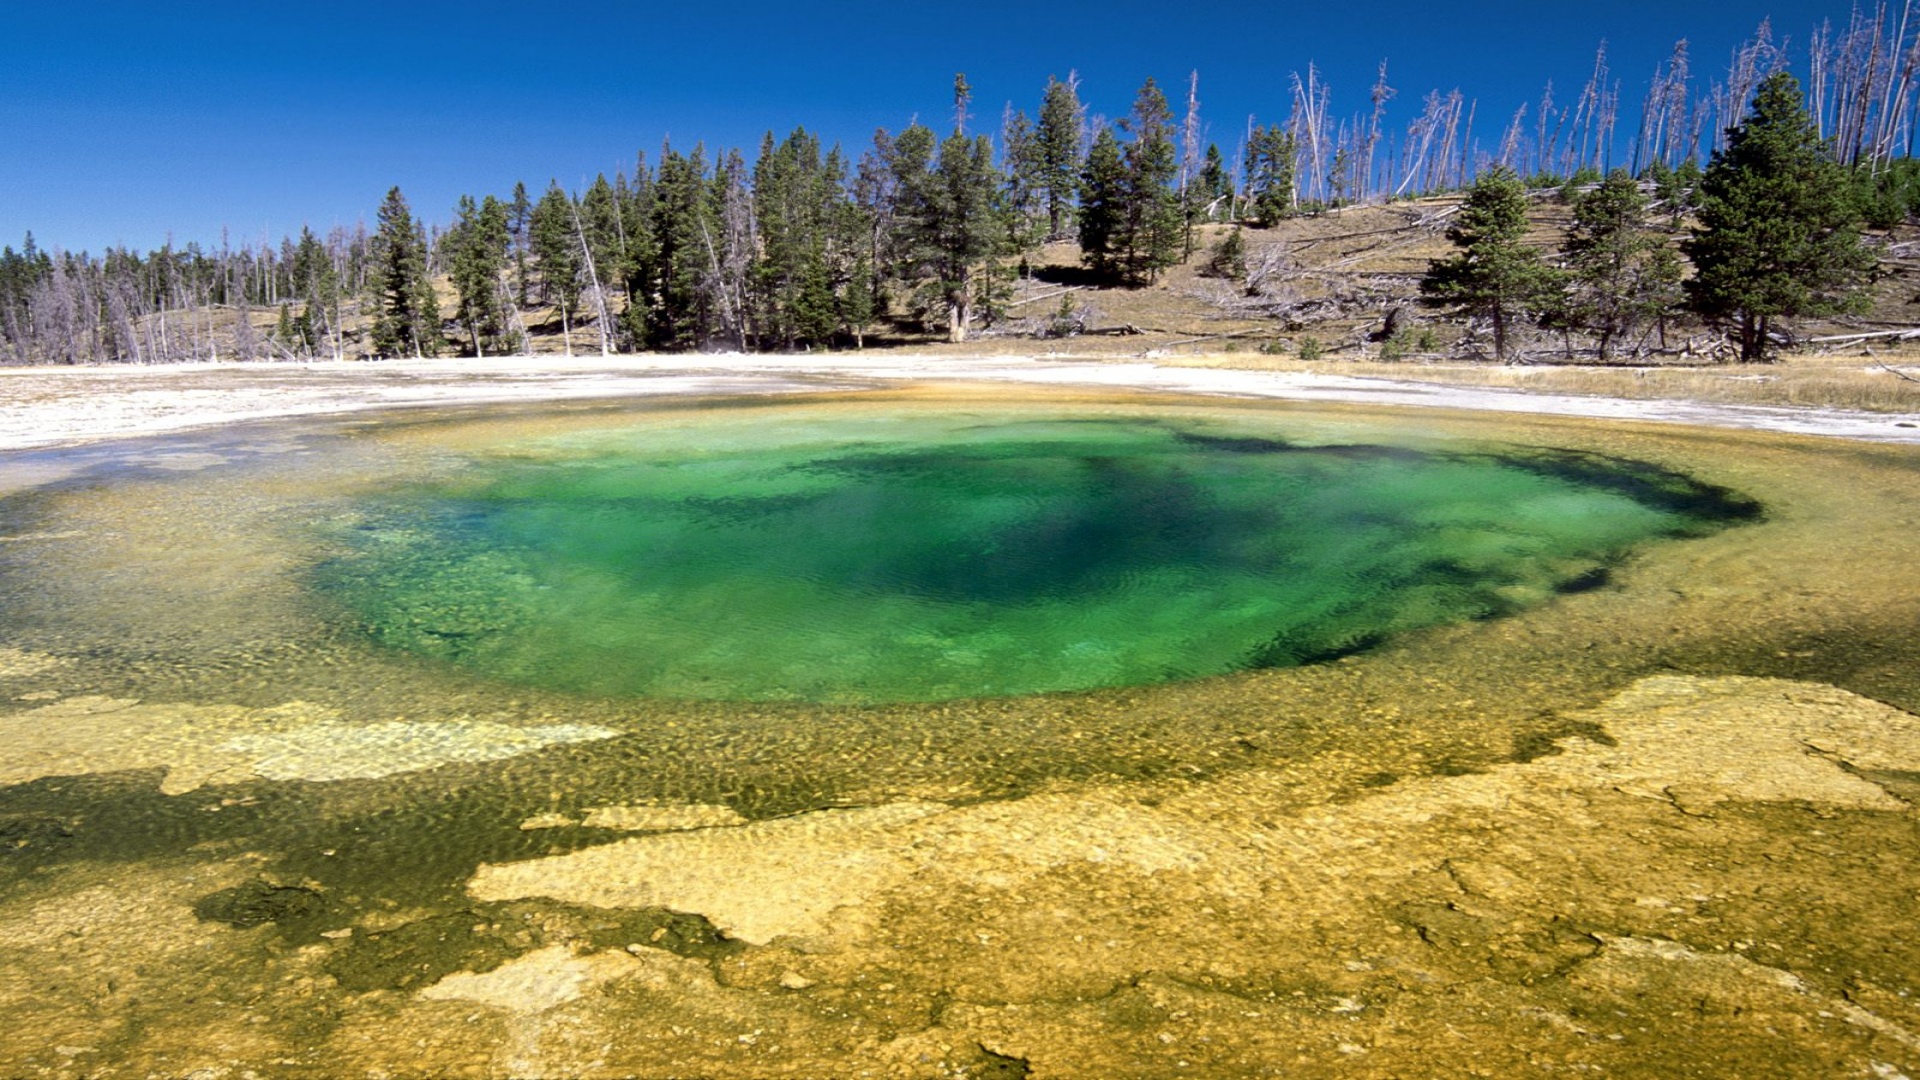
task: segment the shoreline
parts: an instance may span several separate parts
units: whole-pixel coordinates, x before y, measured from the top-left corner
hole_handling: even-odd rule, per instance
[[[1645,400],[1487,388],[1309,372],[1277,372],[1167,366],[1153,363],[1025,357],[846,354],[804,355],[699,354],[279,363],[222,362],[175,365],[0,369],[0,450],[46,449],[280,418],[346,414],[388,409],[638,398],[861,390],[906,383],[993,382],[1100,390],[1133,390],[1245,399],[1432,408],[1680,425],[1827,437],[1853,441],[1920,445],[1920,413],[1876,413],[1822,408],[1715,403],[1678,399]]]

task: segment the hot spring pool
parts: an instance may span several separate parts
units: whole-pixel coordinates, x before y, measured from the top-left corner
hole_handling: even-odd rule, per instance
[[[1920,709],[1920,467],[1908,449],[1706,430],[1157,397],[950,388],[465,410],[303,420],[10,455],[0,462],[0,1000],[0,1071],[50,1075],[843,1075],[853,1062],[882,1075],[1317,1075],[1524,1072],[1547,1060],[1624,1076],[1677,1076],[1707,1058],[1745,1076],[1859,1072],[1899,1050],[1845,1009],[1911,1024],[1920,753],[1894,709]]]
[[[396,484],[359,497],[352,525],[332,537],[345,550],[312,573],[317,591],[351,611],[371,640],[512,683],[604,696],[881,703],[1131,686],[1337,659],[1416,627],[1498,617],[1604,581],[1608,567],[1645,542],[1704,533],[1759,516],[1754,501],[1647,463],[1563,450],[1419,448],[1364,441],[1271,419],[977,408],[870,414],[793,408],[722,412],[666,425],[651,417],[478,448],[433,482]]]

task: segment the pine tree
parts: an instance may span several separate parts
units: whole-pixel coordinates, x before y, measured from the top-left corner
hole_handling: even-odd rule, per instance
[[[1860,287],[1874,260],[1859,242],[1859,214],[1845,170],[1833,161],[1803,103],[1798,82],[1786,71],[1777,71],[1762,81],[1748,116],[1727,134],[1726,147],[1715,154],[1701,182],[1698,223],[1684,247],[1697,271],[1685,288],[1692,307],[1706,318],[1734,323],[1743,362],[1766,360],[1776,319],[1835,314],[1863,309],[1866,300]]]
[[[1677,264],[1668,251],[1666,239],[1648,228],[1648,203],[1637,182],[1624,170],[1616,170],[1597,186],[1575,198],[1573,222],[1565,250],[1571,277],[1567,314],[1570,324],[1595,334],[1601,362],[1610,362],[1615,345],[1648,319],[1655,318],[1678,284]]]
[[[594,268],[593,278],[606,288],[626,280],[632,255],[626,218],[625,177],[621,176],[617,186],[600,173],[581,198],[577,208],[579,229],[583,234]]]
[[[621,314],[619,329],[622,348],[633,349],[643,347],[647,340],[646,320],[653,298],[650,291],[658,249],[653,230],[654,226],[656,194],[654,178],[643,153],[636,155],[634,175],[622,194],[622,217],[626,224],[628,257],[624,266],[624,275],[616,280],[625,297],[625,306]]]
[[[1120,144],[1110,129],[1102,128],[1088,153],[1080,180],[1078,221],[1079,241],[1085,263],[1096,273],[1104,276],[1118,277],[1122,266],[1120,240],[1123,227],[1127,194],[1127,177]]]
[[[1247,250],[1240,226],[1231,226],[1223,239],[1216,246],[1206,266],[1206,271],[1209,275],[1237,282],[1244,282],[1248,274]]]
[[[1218,145],[1210,142],[1205,155],[1199,181],[1200,190],[1206,201],[1205,218],[1210,221],[1225,220],[1232,217],[1233,180]]]
[[[1126,201],[1121,238],[1125,275],[1137,284],[1155,281],[1160,271],[1179,262],[1186,249],[1186,222],[1178,192],[1172,187],[1178,172],[1178,158],[1173,133],[1172,116],[1166,98],[1150,77],[1138,92],[1132,113],[1126,123],[1132,138],[1124,153],[1127,178]]]
[[[708,293],[706,308],[718,321],[705,338],[720,340],[732,349],[743,350],[754,344],[755,329],[751,323],[750,294],[752,269],[758,253],[748,168],[738,149],[732,149],[719,161],[708,195],[715,227],[706,238],[708,265],[700,287]]]
[[[763,343],[793,349],[802,343],[824,343],[837,330],[831,257],[837,240],[835,215],[844,201],[844,167],[837,153],[822,157],[818,137],[798,128],[777,146],[768,132],[753,174],[753,199],[761,255],[753,270],[755,321]]]
[[[530,246],[530,225],[532,206],[524,182],[515,182],[508,217],[508,225],[512,243],[512,255],[514,270],[514,292],[516,303],[521,307],[527,306],[530,298],[529,288],[528,257]]]
[[[1504,362],[1508,356],[1509,328],[1515,319],[1549,308],[1560,287],[1560,277],[1524,240],[1528,227],[1526,190],[1511,168],[1496,167],[1476,180],[1446,237],[1461,250],[1454,258],[1433,261],[1420,286],[1427,303],[1452,306],[1472,317],[1486,317],[1492,322],[1496,357]]]
[[[1258,227],[1270,227],[1293,213],[1296,183],[1297,142],[1294,136],[1277,125],[1252,129],[1247,143],[1246,188],[1250,217]]]
[[[1041,193],[1046,210],[1049,238],[1063,238],[1072,222],[1073,201],[1080,188],[1083,159],[1082,149],[1084,134],[1083,109],[1077,95],[1077,77],[1071,74],[1067,82],[1049,79],[1034,132],[1035,156],[1037,160],[1036,188]]]
[[[1010,249],[1023,255],[1038,248],[1051,232],[1051,214],[1047,202],[1045,161],[1033,124],[1023,112],[1017,112],[1009,105],[1003,116],[1001,144],[1005,185],[1002,197]]]
[[[437,356],[440,340],[438,307],[427,272],[427,246],[424,231],[413,221],[406,201],[397,186],[391,189],[378,212],[378,226],[373,243],[370,283],[375,294],[376,312],[372,329],[372,346],[377,355],[388,357],[412,355],[418,357]]]
[[[894,216],[898,241],[894,266],[913,287],[920,309],[943,316],[950,342],[965,341],[978,307],[991,306],[1000,283],[994,262],[1006,251],[1008,234],[1001,200],[1003,179],[994,164],[991,140],[985,136],[968,137],[957,122],[953,133],[936,147],[933,132],[915,123],[890,142],[890,166],[895,181]],[[956,79],[956,120],[965,115],[966,87],[963,76]]]
[[[690,155],[683,155],[668,146],[663,148],[654,183],[654,213],[652,233],[656,250],[647,288],[653,299],[646,319],[646,340],[649,347],[666,350],[684,350],[698,347],[711,337],[710,292],[703,288],[715,228],[708,193],[708,180],[703,148],[696,146]]]
[[[307,354],[312,355],[324,343],[337,361],[342,353],[341,281],[332,259],[310,228],[304,228],[294,251],[292,270],[294,294],[304,302],[304,310],[296,319],[296,335]]]
[[[510,300],[503,278],[508,262],[510,235],[508,207],[489,194],[477,206],[471,196],[461,196],[455,228],[444,243],[448,250],[449,274],[458,297],[458,322],[466,326],[475,356],[500,355],[515,350],[519,344],[509,329],[508,304]]]
[[[553,305],[561,319],[565,354],[572,356],[572,329],[583,293],[583,252],[576,234],[572,198],[554,181],[550,181],[549,189],[534,206],[530,216],[530,245],[540,277],[542,300]]]

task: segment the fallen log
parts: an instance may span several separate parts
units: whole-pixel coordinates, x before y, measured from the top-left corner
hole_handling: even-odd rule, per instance
[[[1909,327],[1904,329],[1816,337],[1805,339],[1810,344],[1838,343],[1890,337],[1906,340],[1920,338],[1920,327]]]
[[[1072,292],[1084,290],[1088,286],[1071,286],[1054,291],[1014,301],[1008,304],[1008,308],[1016,307],[1067,294]]]

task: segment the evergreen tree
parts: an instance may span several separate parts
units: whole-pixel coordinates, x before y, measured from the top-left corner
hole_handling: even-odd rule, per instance
[[[935,149],[935,137],[929,129],[915,123],[890,142],[890,164],[895,181],[896,268],[913,288],[920,310],[942,315],[951,342],[965,341],[978,306],[992,306],[998,283],[994,261],[1005,252],[1007,235],[1001,202],[1002,179],[994,164],[991,140],[985,136],[968,137],[959,127]],[[956,116],[964,115],[965,85],[963,78],[956,79]]]
[[[1010,250],[1024,254],[1038,248],[1051,232],[1051,213],[1047,204],[1045,160],[1033,125],[1023,112],[1015,112],[1010,105],[1003,116],[1002,132],[1003,173],[1006,183],[1002,195]]]
[[[1121,266],[1120,247],[1127,195],[1127,177],[1120,144],[1111,130],[1103,127],[1095,139],[1086,159],[1081,176],[1078,217],[1079,241],[1085,264],[1099,275],[1114,277],[1119,275]]]
[[[1293,213],[1296,182],[1297,143],[1294,136],[1277,125],[1252,129],[1247,146],[1246,191],[1252,222],[1261,227],[1270,227]]]
[[[1866,302],[1860,287],[1874,260],[1859,243],[1858,211],[1845,170],[1833,161],[1803,103],[1798,82],[1786,71],[1774,72],[1761,83],[1748,117],[1728,132],[1726,147],[1714,156],[1701,182],[1698,224],[1684,246],[1697,271],[1685,288],[1692,307],[1706,318],[1734,323],[1743,362],[1766,360],[1775,319],[1860,311]]]
[[[628,225],[625,217],[626,201],[626,180],[622,175],[617,185],[610,183],[604,174],[599,174],[578,202],[579,226],[594,266],[593,277],[604,289],[625,281],[628,276],[631,257]]]
[[[1077,82],[1071,75],[1066,83],[1049,78],[1039,116],[1033,132],[1036,167],[1035,188],[1040,194],[1046,210],[1049,238],[1063,238],[1071,222],[1074,199],[1081,186],[1083,131],[1083,110],[1077,95]]]
[[[653,258],[647,290],[652,299],[645,322],[645,336],[648,347],[665,350],[690,350],[708,341],[713,331],[709,290],[702,287],[709,268],[715,228],[708,192],[708,180],[703,148],[697,146],[688,156],[667,147],[663,148],[654,181]]]
[[[374,292],[376,310],[372,330],[372,344],[375,354],[387,357],[412,355],[418,357],[437,356],[440,340],[438,307],[427,272],[427,246],[424,231],[413,221],[406,201],[397,186],[391,189],[378,212],[378,226],[373,242],[370,284]]]
[[[1560,287],[1560,275],[1544,263],[1538,252],[1523,243],[1528,227],[1526,190],[1511,168],[1497,167],[1478,178],[1446,235],[1461,251],[1454,258],[1433,261],[1420,286],[1427,303],[1452,306],[1471,317],[1486,317],[1492,322],[1496,358],[1507,360],[1510,324],[1517,318],[1550,308]]]
[[[520,347],[517,338],[509,329],[508,309],[510,300],[503,277],[508,264],[510,238],[509,207],[490,195],[477,205],[471,196],[461,196],[456,224],[446,239],[450,277],[458,298],[458,321],[467,328],[474,356],[503,355]]]
[[[1148,78],[1136,97],[1134,108],[1126,123],[1132,138],[1124,154],[1127,175],[1126,202],[1121,234],[1125,276],[1136,283],[1151,283],[1160,271],[1177,263],[1186,249],[1186,219],[1174,183],[1178,170],[1178,158],[1173,134],[1174,128],[1168,103],[1153,79]]]
[[[624,296],[625,305],[621,314],[619,328],[622,347],[630,349],[643,347],[647,341],[646,318],[653,299],[650,291],[658,249],[653,232],[655,215],[655,194],[654,178],[643,153],[636,155],[634,176],[620,194],[626,231],[627,257],[620,276],[614,279]]]
[[[840,322],[845,331],[853,338],[856,349],[864,348],[865,335],[879,314],[879,306],[874,272],[866,254],[862,252],[855,256],[843,286],[838,293]]]
[[[572,325],[578,313],[583,292],[583,252],[574,225],[574,208],[571,197],[553,180],[548,190],[534,206],[530,218],[530,244],[540,278],[542,300],[554,307],[562,322],[564,348],[567,355],[572,356]]]
[[[1232,177],[1217,144],[1210,143],[1205,154],[1199,180],[1199,187],[1202,197],[1206,200],[1205,219],[1211,221],[1227,220],[1233,216],[1232,198],[1234,189]]]
[[[1248,274],[1246,246],[1240,227],[1236,225],[1231,227],[1225,236],[1215,248],[1207,264],[1206,270],[1208,275],[1238,282],[1244,282]]]
[[[761,256],[753,272],[757,328],[763,342],[791,349],[802,343],[823,343],[837,331],[833,275],[829,261],[840,238],[835,231],[836,215],[844,200],[844,168],[837,152],[822,158],[818,138],[798,128],[777,146],[768,132],[754,169],[753,198]]]
[[[304,304],[304,311],[294,319],[294,337],[304,352],[311,356],[324,345],[336,360],[342,356],[343,321],[341,316],[342,288],[339,275],[329,254],[310,228],[304,228],[294,251],[292,263],[293,292]]]
[[[1679,281],[1677,260],[1672,258],[1665,238],[1647,227],[1648,203],[1637,182],[1624,170],[1616,170],[1598,185],[1577,197],[1573,206],[1573,223],[1565,249],[1571,276],[1567,313],[1571,324],[1595,334],[1602,363],[1610,361],[1615,345],[1650,318],[1657,318],[1663,304],[1673,296]]]
[[[530,226],[532,207],[524,182],[515,182],[508,217],[508,224],[512,247],[512,256],[514,271],[514,292],[516,303],[521,307],[527,306],[530,300],[528,262],[530,246]]]

